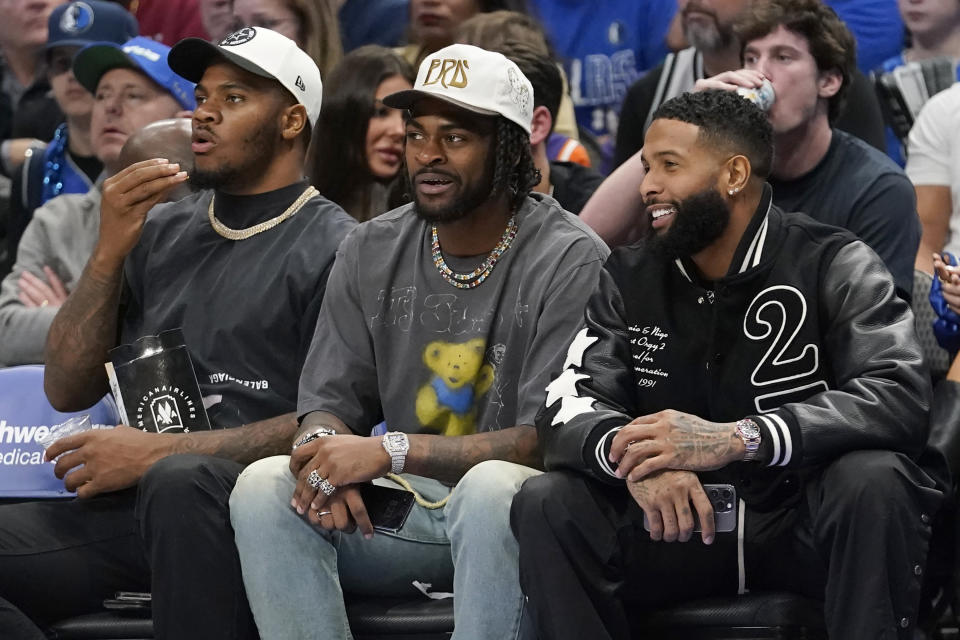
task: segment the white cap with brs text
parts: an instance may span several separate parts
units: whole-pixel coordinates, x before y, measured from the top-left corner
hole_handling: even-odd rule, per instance
[[[293,41],[277,32],[261,27],[244,27],[224,37],[218,44],[212,44],[198,38],[188,38],[177,43],[171,50],[168,57],[169,65],[177,74],[194,82],[199,82],[208,66],[218,59],[224,59],[255,74],[276,80],[292,94],[306,109],[311,125],[316,125],[322,103],[322,84],[319,70],[312,58]]]
[[[500,115],[520,126],[526,133],[530,134],[533,109],[533,89],[531,83],[514,63],[501,54],[485,50],[471,45],[455,44],[439,50],[424,59],[420,66],[414,88],[386,96],[382,102],[394,108],[408,109],[420,98],[433,97],[483,115]]]

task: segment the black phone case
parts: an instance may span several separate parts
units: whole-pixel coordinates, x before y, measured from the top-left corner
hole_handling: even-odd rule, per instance
[[[372,524],[375,530],[392,533],[396,533],[404,524],[412,509],[415,500],[412,492],[371,484],[365,484],[359,489]]]

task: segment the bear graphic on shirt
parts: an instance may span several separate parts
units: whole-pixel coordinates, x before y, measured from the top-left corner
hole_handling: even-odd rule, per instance
[[[482,338],[475,338],[463,343],[436,341],[429,343],[423,353],[423,361],[432,373],[429,381],[420,388],[416,400],[416,414],[422,427],[446,435],[463,435],[476,433],[476,400],[487,392],[493,384],[495,373],[493,366],[484,362],[485,342]]]

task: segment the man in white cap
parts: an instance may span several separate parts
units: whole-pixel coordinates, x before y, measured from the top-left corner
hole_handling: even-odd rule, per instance
[[[166,159],[152,159],[126,168],[104,182],[99,240],[83,274],[54,321],[47,341],[45,387],[52,405],[64,410],[80,410],[96,402],[108,389],[103,365],[112,346],[181,327],[214,431],[173,434],[146,433],[128,426],[85,432],[59,440],[48,449],[49,460],[59,456],[54,471],[81,499],[65,503],[38,503],[8,506],[0,517],[0,594],[37,621],[95,610],[118,590],[150,591],[156,638],[256,638],[256,632],[245,599],[227,511],[229,491],[245,463],[287,450],[297,427],[295,416],[297,382],[338,245],[355,223],[344,211],[316,194],[303,177],[304,158],[321,102],[321,78],[315,63],[289,39],[263,28],[244,28],[215,45],[192,38],[172,48],[168,61],[177,74],[197,83],[192,142],[196,168],[190,176]],[[187,178],[206,189],[175,203],[153,206]],[[123,88],[123,99],[135,103],[137,93]]]
[[[562,363],[561,342],[571,339],[608,249],[595,235],[548,196],[529,193],[539,179],[529,152],[533,89],[516,65],[499,54],[466,45],[450,45],[422,62],[414,89],[386,96],[385,105],[407,109],[405,161],[414,202],[359,226],[342,244],[300,382],[298,412],[301,422],[292,454],[255,462],[241,474],[231,499],[231,511],[247,592],[263,638],[349,638],[343,592],[413,595],[412,581],[431,583],[433,591],[454,591],[455,638],[514,638],[524,602],[518,585],[517,550],[507,519],[513,495],[540,464],[533,421],[545,386]],[[399,488],[389,473],[411,485],[423,498],[391,532],[379,528],[377,503],[365,502],[370,483]],[[387,433],[367,436],[383,420]]]

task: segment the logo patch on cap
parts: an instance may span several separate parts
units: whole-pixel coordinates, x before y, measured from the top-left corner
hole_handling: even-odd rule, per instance
[[[455,87],[456,88],[467,88],[469,81],[466,72],[469,68],[469,61],[464,59],[433,59],[428,70],[423,86],[427,86],[440,83],[443,88]]]
[[[220,41],[219,46],[238,46],[246,43],[253,39],[256,35],[256,31],[254,27],[245,27],[228,35]]]
[[[153,62],[158,62],[162,59],[159,53],[138,45],[128,45],[123,47],[123,52],[135,56],[145,58]]]
[[[302,77],[298,75],[294,83],[296,87],[302,91],[306,91],[305,83],[303,82]]]
[[[92,8],[85,2],[75,2],[68,7],[64,12],[61,17],[59,25],[61,30],[66,33],[73,34],[79,34],[85,32],[92,26],[94,19],[94,13]]]

